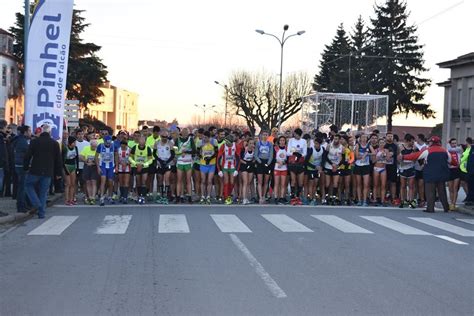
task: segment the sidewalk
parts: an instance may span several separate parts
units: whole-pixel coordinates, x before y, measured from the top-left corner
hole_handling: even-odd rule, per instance
[[[10,197],[4,197],[0,199],[0,211],[9,215],[5,216],[0,216],[0,224],[4,224],[13,222],[31,217],[32,215],[25,213],[18,213],[16,210],[16,201]],[[63,194],[56,194],[48,196],[48,208],[63,197]]]

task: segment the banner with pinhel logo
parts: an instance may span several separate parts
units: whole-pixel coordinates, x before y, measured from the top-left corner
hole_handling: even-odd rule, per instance
[[[25,88],[25,124],[31,126],[33,130],[45,124],[49,124],[52,130],[51,134],[54,139],[60,140],[62,136],[64,109],[65,94],[71,29],[73,8],[73,0],[38,0],[33,13],[28,38],[26,59]]]

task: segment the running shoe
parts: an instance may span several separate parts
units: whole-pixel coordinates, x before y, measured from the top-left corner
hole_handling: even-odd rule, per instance
[[[206,204],[209,205],[211,204],[211,198],[208,196],[206,199]]]
[[[105,206],[105,201],[104,197],[101,197],[100,200],[100,206]]]
[[[369,205],[365,200],[362,204],[362,207],[368,207]]]
[[[203,205],[206,204],[207,200],[206,202],[206,199],[203,197],[202,196],[199,202],[199,204]]]
[[[225,200],[225,204],[228,205],[229,205],[233,204],[233,200],[232,197],[227,197]]]
[[[417,205],[416,206],[416,201],[414,200],[410,202],[409,203],[409,207],[413,209],[415,209]]]

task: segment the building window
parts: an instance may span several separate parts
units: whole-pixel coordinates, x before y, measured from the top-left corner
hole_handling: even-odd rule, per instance
[[[7,84],[7,67],[6,65],[2,65],[2,86],[6,86]]]
[[[473,87],[469,88],[468,93],[468,103],[467,108],[470,109],[471,109],[471,108],[474,104],[474,99],[473,101],[474,96],[473,92],[473,88],[471,88]]]
[[[13,55],[13,38],[9,37],[7,37],[7,53]]]
[[[10,78],[9,89],[9,93],[10,95],[14,95],[15,94],[16,86],[16,76],[15,69],[16,68],[12,67],[10,69]]]

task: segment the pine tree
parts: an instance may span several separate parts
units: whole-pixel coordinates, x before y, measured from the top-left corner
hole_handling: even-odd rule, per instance
[[[82,16],[83,10],[74,10],[73,14],[68,65],[67,86],[66,85],[68,99],[76,99],[80,101],[81,106],[85,107],[89,104],[94,103],[99,103],[99,99],[103,94],[100,88],[107,80],[107,67],[103,64],[101,59],[96,55],[99,51],[102,48],[93,43],[84,43],[81,34],[91,24],[85,23],[85,18]],[[16,20],[14,25],[8,29],[15,36],[14,47],[14,54],[20,61],[20,85],[23,89],[24,81],[24,75],[23,71],[24,59],[24,15],[20,13],[16,13]]]
[[[315,76],[313,85],[314,89],[323,92],[339,92],[343,93],[349,91],[349,77],[348,73],[349,67],[349,60],[350,46],[349,39],[345,31],[342,22],[338,27],[336,35],[331,44],[325,46],[325,50],[322,54],[322,60],[320,66],[320,72]]]
[[[370,71],[369,69],[370,65],[368,59],[365,57],[369,43],[368,30],[363,19],[360,15],[351,34],[351,51],[350,55],[351,61],[350,60],[351,68],[350,67],[351,74],[351,86],[350,92],[363,94],[370,92]]]
[[[373,93],[387,94],[389,98],[388,129],[391,129],[393,115],[400,113],[411,113],[421,114],[423,118],[434,117],[434,112],[428,104],[421,103],[427,89],[432,81],[421,77],[421,74],[427,70],[424,65],[422,45],[418,44],[417,29],[416,25],[408,25],[407,20],[409,15],[407,11],[406,2],[401,0],[387,0],[384,5],[375,5],[375,18],[371,19],[372,27],[370,28],[371,44],[370,54],[374,56],[370,58],[371,69],[373,69]]]

